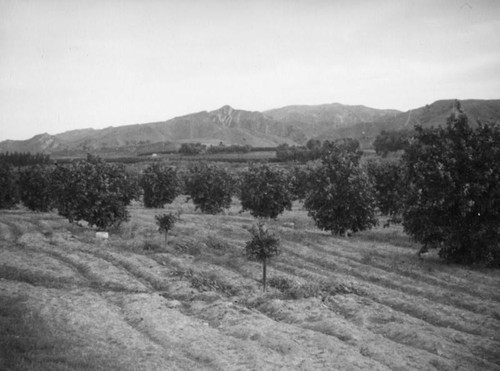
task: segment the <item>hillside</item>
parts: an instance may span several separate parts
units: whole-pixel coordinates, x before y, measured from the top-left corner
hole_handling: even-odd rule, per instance
[[[269,290],[265,295],[261,290],[261,264],[246,260],[244,247],[251,235],[243,228],[256,222],[248,213],[242,213],[236,200],[224,215],[202,215],[182,196],[167,208],[171,212],[182,211],[181,219],[172,230],[166,249],[153,220],[159,210],[145,209],[139,202],[130,207],[131,220],[112,233],[109,241],[96,241],[95,230],[72,225],[54,213],[33,213],[22,209],[2,211],[0,218],[0,369],[13,370],[368,370],[500,370],[500,271],[444,264],[432,253],[420,259],[416,256],[417,246],[395,226],[359,233],[351,238],[336,237],[317,229],[299,203],[269,224],[281,238],[283,253],[270,261],[268,268]]]
[[[365,124],[374,122],[382,119],[386,120],[394,118],[402,112],[395,110],[383,110],[375,109],[359,105],[355,106],[344,105],[336,103],[330,104],[311,106],[290,106],[263,112],[267,115],[279,122],[291,131],[299,131],[305,134],[306,138],[332,138],[336,137],[336,133],[345,128],[349,128],[358,124]]]
[[[217,110],[194,113],[164,121],[107,128],[74,130],[54,135],[41,134],[24,141],[7,140],[0,143],[0,151],[39,152],[54,154],[116,151],[129,154],[144,152],[152,152],[160,148],[178,148],[183,142],[197,142],[216,145],[223,141],[226,145],[236,144],[260,147],[274,147],[285,142],[291,145],[304,144],[309,138],[332,139],[351,137],[359,139],[365,147],[370,145],[381,130],[398,130],[411,127],[416,124],[427,126],[444,124],[453,106],[454,100],[442,100],[405,112],[387,109],[382,110],[361,106],[350,106],[337,103],[331,104],[307,106],[301,105],[289,106],[262,112],[254,112],[236,109],[226,105]],[[500,100],[463,100],[461,106],[474,124],[478,119],[500,121]]]

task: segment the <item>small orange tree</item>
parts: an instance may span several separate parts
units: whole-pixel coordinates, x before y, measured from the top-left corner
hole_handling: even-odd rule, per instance
[[[263,221],[256,224],[249,228],[249,231],[252,235],[252,239],[246,243],[245,249],[247,257],[251,260],[261,261],[263,265],[263,291],[266,292],[266,278],[267,262],[271,257],[279,255],[281,253],[280,244],[280,239],[275,235],[264,228]]]
[[[174,214],[170,213],[167,214],[155,215],[156,223],[159,228],[159,233],[164,233],[165,239],[165,247],[167,246],[168,242],[168,232],[172,229],[174,225],[177,220],[177,218]]]

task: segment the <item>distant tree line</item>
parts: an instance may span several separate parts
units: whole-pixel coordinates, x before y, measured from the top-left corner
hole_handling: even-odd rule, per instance
[[[50,164],[52,162],[49,155],[40,153],[18,152],[7,152],[3,153],[0,153],[0,163],[4,164],[8,164],[13,166],[20,167],[39,164],[42,165]]]
[[[373,143],[373,146],[377,154],[385,157],[390,152],[395,152],[406,149],[409,143],[409,140],[414,133],[413,131],[405,130],[392,130],[388,131],[382,130],[380,134],[376,138]]]
[[[210,154],[229,153],[248,153],[252,151],[252,146],[248,145],[231,145],[227,146],[222,142],[217,146],[210,146],[206,149],[206,153]]]
[[[276,158],[280,161],[286,162],[290,161],[295,162],[301,162],[303,163],[319,159],[326,153],[331,150],[334,146],[340,146],[348,150],[358,151],[360,146],[359,141],[352,138],[344,138],[331,142],[327,140],[322,142],[316,139],[312,139],[308,140],[305,146],[291,146],[285,143],[280,145],[276,148]]]
[[[178,152],[185,155],[211,154],[242,153],[248,153],[252,151],[253,147],[249,145],[226,145],[222,142],[216,146],[207,146],[203,144],[194,142],[196,143],[183,143],[180,148]]]

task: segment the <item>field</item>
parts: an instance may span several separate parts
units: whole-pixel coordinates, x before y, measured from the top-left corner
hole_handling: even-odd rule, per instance
[[[0,369],[25,370],[397,370],[500,370],[500,271],[442,264],[433,251],[420,259],[416,255],[418,248],[397,226],[378,228],[346,238],[335,237],[317,229],[300,204],[268,224],[281,237],[283,254],[273,259],[268,269],[269,289],[263,294],[261,287],[261,264],[245,259],[244,246],[250,235],[246,228],[255,222],[248,213],[242,213],[236,200],[226,213],[214,216],[201,214],[180,196],[166,211],[181,211],[181,219],[171,231],[167,247],[154,222],[154,216],[165,211],[144,209],[138,202],[130,207],[131,219],[111,234],[108,241],[96,240],[95,231],[70,224],[54,213],[34,213],[21,209],[0,211]]]

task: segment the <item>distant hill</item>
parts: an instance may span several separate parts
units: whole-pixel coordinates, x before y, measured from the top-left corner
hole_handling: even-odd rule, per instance
[[[289,106],[262,112],[256,112],[234,109],[228,105],[209,112],[205,111],[178,117],[165,121],[105,128],[105,129],[86,129],[74,130],[54,135],[44,134],[37,135],[28,140],[20,141],[9,140],[0,142],[0,152],[10,151],[25,152],[41,152],[56,155],[91,152],[101,153],[116,152],[131,154],[173,150],[178,149],[183,142],[195,142],[217,145],[221,142],[227,145],[238,144],[259,147],[273,147],[283,143],[293,144],[304,144],[309,138],[328,139],[351,137],[359,139],[364,146],[369,146],[381,130],[397,130],[413,127],[416,123],[427,127],[444,124],[452,109],[454,100],[441,100],[431,104],[405,112],[389,109],[381,110],[359,105],[355,106],[343,105],[338,103],[306,106],[302,105]],[[500,121],[500,100],[465,100],[460,103],[473,125],[478,119]]]
[[[402,112],[395,110],[383,110],[371,108],[360,105],[352,106],[335,103],[322,105],[308,106],[301,105],[289,106],[277,109],[266,111],[264,113],[285,126],[289,132],[302,132],[307,139],[312,138],[325,138],[336,137],[335,133],[344,128],[352,127],[353,125],[371,123],[381,119],[389,119],[395,117]],[[294,138],[298,141],[304,141],[304,138]]]
[[[8,140],[0,142],[0,152],[27,152],[36,153],[34,152],[50,153],[65,148],[65,146],[58,138],[47,133],[43,133],[35,136],[33,138],[26,140]]]
[[[453,110],[455,99],[448,100],[440,100],[428,105],[404,112],[382,116],[372,121],[362,122],[347,126],[337,128],[323,135],[324,139],[332,138],[330,139],[349,137],[358,138],[362,143],[371,144],[377,135],[383,130],[396,130],[411,129],[416,125],[420,125],[427,128],[432,126],[436,127],[445,124],[447,118]],[[461,107],[468,117],[471,125],[476,125],[478,121],[489,121],[500,122],[500,100],[461,100]]]

